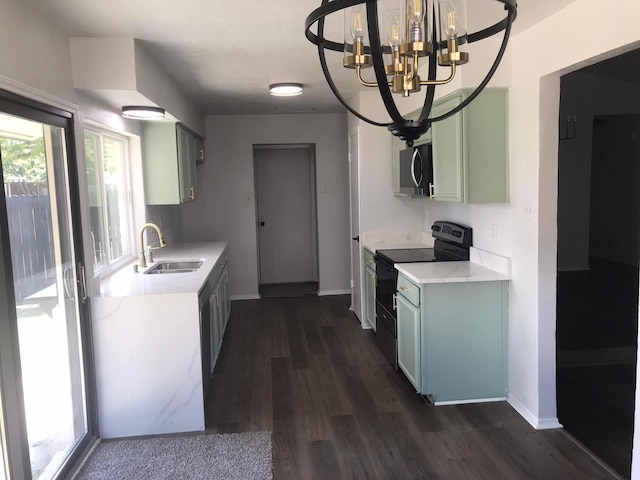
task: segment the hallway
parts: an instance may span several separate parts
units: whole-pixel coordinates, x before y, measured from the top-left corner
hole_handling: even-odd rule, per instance
[[[320,297],[307,295],[299,298],[253,300],[233,302],[231,318],[207,402],[207,429],[212,432],[273,431],[274,479],[338,478],[418,479],[560,479],[565,478],[614,479],[560,430],[536,431],[505,402],[483,404],[431,407],[415,394],[407,379],[393,371],[377,348],[371,331],[363,331],[348,306],[349,296]]]

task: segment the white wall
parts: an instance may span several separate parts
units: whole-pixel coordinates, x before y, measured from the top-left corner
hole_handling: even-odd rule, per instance
[[[84,150],[82,128],[86,120],[91,120],[122,133],[140,135],[139,122],[123,119],[118,109],[106,105],[100,101],[74,89],[71,58],[70,38],[57,26],[28,2],[20,0],[0,0],[0,46],[0,87],[73,111],[77,114],[76,137],[79,177],[82,199],[87,200],[83,194],[86,189]],[[202,130],[203,118],[196,115],[197,110],[194,105],[188,103],[181,92],[174,92],[170,83],[164,82],[164,94],[176,105],[175,109],[185,113],[185,117],[193,119],[193,128]],[[182,230],[178,207],[159,207],[151,213],[155,219],[162,217],[170,237],[179,240]],[[82,211],[84,240],[86,246],[90,245],[88,206],[85,201]],[[85,254],[85,263],[91,272],[92,252],[87,248]],[[133,155],[134,168],[140,168],[141,157]]]
[[[390,233],[419,232],[423,230],[423,199],[397,197],[393,195],[392,154],[391,134],[386,128],[373,126],[361,121],[352,121],[351,133],[358,127],[358,144],[360,212],[360,235],[374,233]],[[383,120],[387,112],[379,101],[378,91],[362,93],[353,103],[359,112],[371,119]]]
[[[0,46],[0,74],[19,82],[47,93],[69,101],[75,99],[71,78],[71,63],[68,39],[58,27],[48,21],[48,19],[35,10],[31,3],[18,0],[1,0],[0,5]]]
[[[602,9],[602,4],[594,0],[578,0],[551,17],[512,38],[507,59],[492,86],[510,86],[510,205],[461,205],[424,201],[428,223],[440,218],[462,222],[474,227],[474,244],[478,247],[512,258],[512,279],[510,288],[509,331],[509,371],[510,401],[535,427],[544,428],[557,426],[555,379],[555,291],[557,228],[557,180],[559,76],[600,60],[631,49],[638,45],[640,34],[636,26],[640,20],[640,3],[625,2],[624,11]],[[476,43],[468,69],[476,57],[486,64],[496,44],[481,47]],[[364,126],[363,144],[381,134],[379,129]],[[473,84],[480,76],[479,70],[473,70],[461,80],[461,85]],[[491,224],[497,225],[498,239],[491,238]],[[524,215],[525,207],[533,207],[533,217]],[[568,48],[545,48],[546,42]],[[415,103],[401,112],[407,112],[419,106]]]
[[[151,56],[146,49],[141,41],[135,39],[135,67],[137,90],[146,97],[164,108],[180,121],[198,133],[204,136],[204,116],[200,109],[187,98],[180,88]]]
[[[640,3],[625,2],[623,15],[617,10],[603,10],[601,2],[593,0],[579,0],[548,19],[517,36],[513,43],[513,87],[510,93],[512,193],[513,217],[510,224],[513,234],[514,293],[510,310],[510,393],[541,425],[552,424],[556,414],[555,381],[555,288],[556,269],[559,76],[624,50],[631,50],[640,39],[640,33],[635,27],[640,19]],[[571,48],[554,50],[554,54],[540,47],[542,39],[553,39],[554,44],[571,44]],[[537,222],[530,222],[524,216],[523,203],[532,200]]]
[[[437,203],[418,198],[394,197],[393,192],[392,163],[392,136],[386,128],[373,126],[349,114],[349,133],[359,127],[360,189],[360,233],[393,232],[426,232],[430,235],[430,227],[434,220],[445,219],[470,222],[469,212],[477,216],[478,209],[474,207],[462,207],[457,209],[458,214],[454,215],[447,210],[439,211]],[[501,38],[493,38],[469,46],[470,63],[459,69],[454,81],[447,85],[436,88],[436,98],[440,98],[460,88],[474,86],[482,80],[493,62],[501,42]],[[371,120],[388,123],[389,119],[378,92],[371,89],[359,94],[350,102],[351,106]],[[502,62],[489,85],[508,87],[511,82],[511,55],[508,49]],[[404,99],[394,96],[399,110],[403,115],[422,107],[424,100],[424,92]],[[490,238],[490,226],[480,222],[474,222],[478,231],[473,231],[477,246],[484,244],[483,239]],[[491,213],[500,216],[500,222],[504,225],[504,208],[490,208]],[[449,73],[449,69],[438,67],[437,79],[446,78]],[[420,71],[423,78],[427,78],[428,68],[423,60]],[[509,236],[506,232],[500,237],[503,244],[508,245]],[[432,210],[430,204],[435,204]],[[476,242],[481,239],[480,245]]]
[[[206,116],[206,163],[197,167],[199,193],[197,201],[182,206],[184,241],[223,240],[229,241],[231,293],[234,298],[258,298],[256,215],[253,162],[253,144],[316,144],[316,172],[319,266],[319,289],[321,293],[344,292],[350,290],[349,213],[347,145],[347,115],[339,114],[300,115],[220,116]]]

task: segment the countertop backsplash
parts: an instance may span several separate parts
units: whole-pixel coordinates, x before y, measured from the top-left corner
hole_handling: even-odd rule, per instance
[[[372,249],[397,248],[429,248],[433,247],[433,238],[430,232],[428,233],[421,231],[416,232],[372,232],[364,233],[361,239],[362,244],[367,248]]]
[[[511,259],[491,252],[473,247],[470,247],[470,261],[477,264],[510,277],[511,275]]]

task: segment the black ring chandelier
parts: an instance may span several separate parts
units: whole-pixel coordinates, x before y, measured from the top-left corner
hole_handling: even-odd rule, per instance
[[[322,0],[321,6],[313,11],[305,20],[305,34],[308,40],[317,45],[320,63],[327,82],[333,93],[346,109],[362,120],[376,126],[384,126],[411,146],[415,140],[428,131],[432,123],[448,118],[465,108],[487,85],[498,68],[506,49],[512,24],[517,15],[517,0],[495,0],[505,5],[506,17],[498,23],[477,32],[468,34],[466,28],[466,0],[397,0],[402,8],[381,12],[382,32],[379,24],[378,0]],[[466,45],[492,36],[503,31],[504,35],[498,54],[485,77],[471,95],[450,111],[437,117],[429,118],[433,103],[436,86],[448,83],[455,77],[457,67],[469,62],[469,54],[465,51]],[[338,90],[328,70],[325,53],[326,49],[344,53],[343,66],[355,70],[358,81],[364,86],[378,88],[385,107],[392,122],[380,123],[367,118],[349,106]],[[394,93],[406,97],[421,90],[421,86],[426,86],[426,96],[419,118],[415,121],[405,119],[399,112],[393,97]],[[324,38],[325,17],[344,9],[345,21],[345,41],[340,43]],[[428,80],[422,80],[418,74],[419,62],[422,57],[428,57]],[[449,78],[436,80],[437,65],[450,68]],[[373,66],[376,82],[369,82],[363,79],[361,71]],[[310,30],[317,24],[316,34]]]

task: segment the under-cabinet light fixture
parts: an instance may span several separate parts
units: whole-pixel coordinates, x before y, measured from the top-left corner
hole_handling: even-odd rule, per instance
[[[302,84],[292,83],[279,83],[270,85],[269,89],[269,93],[274,96],[292,96],[301,95],[303,92],[303,88]]]
[[[128,118],[142,120],[146,120],[165,119],[165,110],[159,107],[143,106],[122,106],[122,116]]]

